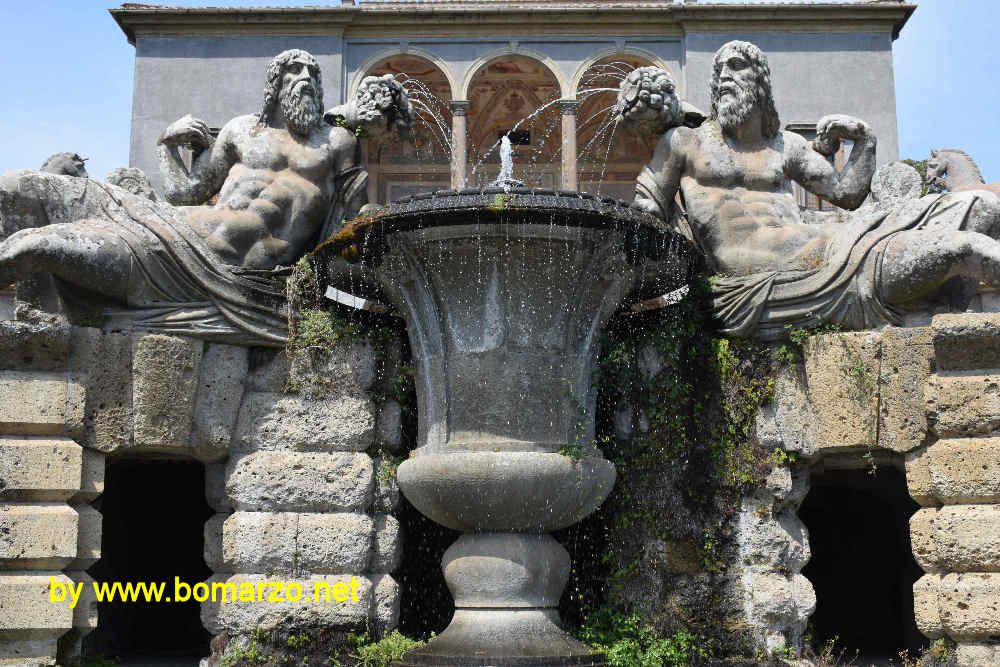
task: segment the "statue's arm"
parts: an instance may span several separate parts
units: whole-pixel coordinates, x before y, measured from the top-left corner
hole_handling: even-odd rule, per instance
[[[864,121],[845,115],[825,116],[817,125],[817,138],[811,144],[799,135],[791,132],[784,132],[787,159],[786,166],[788,176],[806,189],[839,207],[852,210],[858,208],[869,194],[871,179],[874,173],[877,141],[871,129]],[[843,139],[848,139],[854,142],[852,150],[843,168],[839,172],[828,158],[837,152]]]
[[[669,130],[659,141],[649,164],[644,167],[637,178],[635,196],[632,206],[662,218],[665,222],[670,220],[674,198],[678,190],[683,169],[687,140],[691,129],[682,127]]]
[[[164,178],[165,198],[173,205],[195,205],[203,203],[220,190],[230,169],[236,160],[234,120],[230,122],[221,130],[218,138],[213,138],[204,122],[187,115],[169,126],[159,138],[158,154],[161,172]],[[179,150],[181,146],[189,146],[193,153],[190,168],[185,165]]]

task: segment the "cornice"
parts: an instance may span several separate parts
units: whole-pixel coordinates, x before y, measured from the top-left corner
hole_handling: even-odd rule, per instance
[[[349,37],[405,37],[508,36],[526,38],[534,36],[633,35],[679,36],[691,32],[719,33],[753,31],[780,32],[888,32],[895,39],[917,5],[891,2],[839,4],[693,4],[642,2],[523,2],[460,4],[398,2],[370,3],[358,6],[282,8],[186,8],[132,5],[109,10],[132,44],[137,37],[330,35],[339,33]]]

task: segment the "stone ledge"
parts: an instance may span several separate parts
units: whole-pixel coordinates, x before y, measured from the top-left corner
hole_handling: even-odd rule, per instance
[[[0,499],[15,501],[65,501],[77,494],[81,485],[83,462],[83,449],[73,440],[32,437],[0,438]]]
[[[914,557],[925,572],[1000,572],[1000,505],[955,505],[938,508],[924,508],[915,513],[910,520],[911,541]]]
[[[914,602],[917,625],[921,632],[932,639],[946,635],[958,641],[987,639],[1000,634],[1000,573],[953,573],[944,575],[927,574],[914,584]]]
[[[967,370],[989,368],[1000,368],[1000,313],[987,313],[977,314],[964,313],[935,315],[931,325],[933,333],[936,365],[939,370]]]
[[[0,372],[0,432],[10,435],[50,435],[81,434],[83,429],[85,392],[82,385],[70,379],[66,373],[42,371],[19,371],[5,370]]]
[[[60,572],[35,572],[24,573],[0,573],[0,641],[39,640],[56,639],[73,626],[73,613],[66,602],[50,602],[50,578],[54,578],[56,582],[68,586],[72,581]]]
[[[0,504],[0,570],[61,570],[77,557],[79,516],[71,507],[63,503],[17,504],[19,503]]]
[[[920,505],[929,506],[941,504],[990,504],[1000,502],[1000,438],[992,437],[941,439],[906,456],[906,475],[910,494]]]

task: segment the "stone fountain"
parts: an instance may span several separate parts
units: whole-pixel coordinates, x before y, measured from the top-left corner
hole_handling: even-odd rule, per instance
[[[598,336],[606,320],[631,296],[662,294],[686,281],[694,253],[686,241],[650,216],[616,201],[570,192],[493,188],[429,193],[396,202],[374,218],[358,221],[318,250],[319,265],[344,289],[373,289],[390,301],[406,320],[416,364],[419,422],[418,449],[398,469],[399,486],[414,506],[436,522],[464,533],[446,552],[442,566],[457,609],[451,623],[438,638],[406,655],[403,665],[604,665],[604,660],[560,629],[557,607],[570,570],[569,553],[548,533],[574,524],[597,509],[612,489],[616,470],[593,445],[595,397],[590,389]],[[350,268],[342,257],[358,260]]]

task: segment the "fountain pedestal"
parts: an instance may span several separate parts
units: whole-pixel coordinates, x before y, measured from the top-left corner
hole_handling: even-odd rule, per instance
[[[612,489],[616,471],[594,446],[594,397],[590,383],[600,329],[627,296],[634,293],[661,294],[686,282],[692,253],[685,240],[659,226],[654,218],[616,202],[573,193],[506,192],[498,189],[420,196],[395,203],[383,215],[347,229],[325,248],[328,269],[346,289],[365,285],[382,293],[406,319],[415,362],[419,418],[418,449],[397,471],[400,488],[417,509],[440,524],[466,533],[446,552],[442,567],[457,608],[450,626],[433,641],[408,653],[402,665],[604,665],[604,660],[560,629],[557,606],[571,568],[568,553],[547,533],[574,524],[597,509]],[[362,258],[346,278],[334,253]]]

